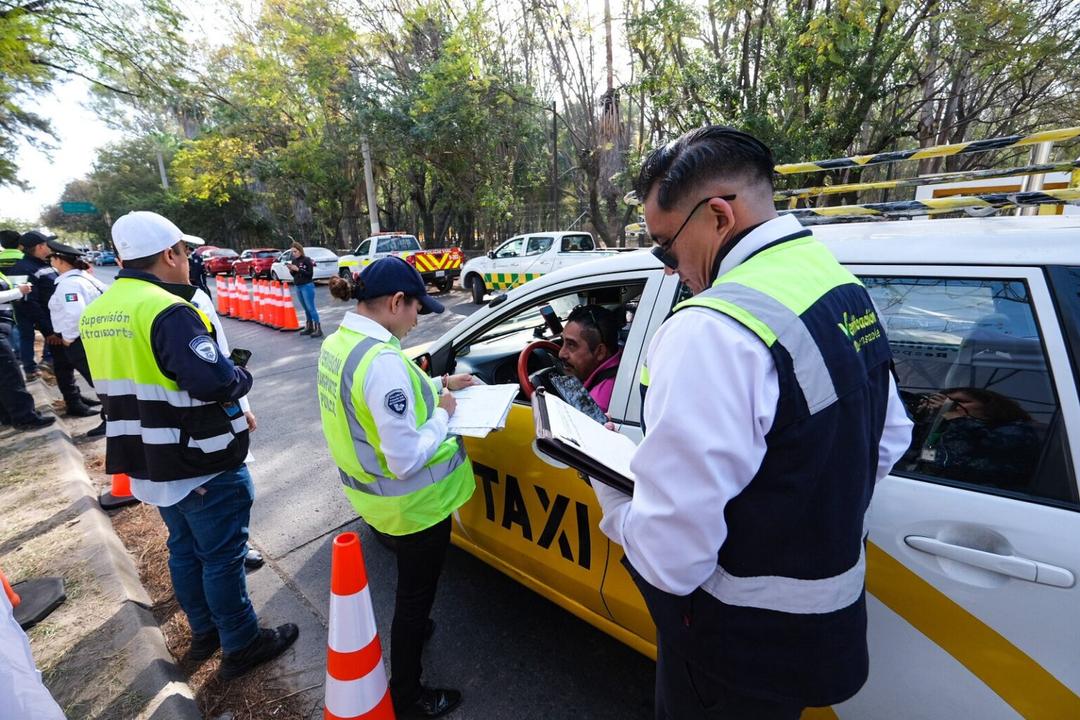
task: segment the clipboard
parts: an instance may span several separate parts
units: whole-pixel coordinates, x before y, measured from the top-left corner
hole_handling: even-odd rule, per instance
[[[629,460],[637,446],[624,435],[607,429],[588,416],[541,388],[537,388],[532,397],[532,406],[538,450],[556,460],[577,470],[588,478],[597,480],[627,495],[633,495],[634,479],[629,467]]]

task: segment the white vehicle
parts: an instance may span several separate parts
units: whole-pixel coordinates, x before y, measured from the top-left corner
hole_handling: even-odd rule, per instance
[[[330,250],[322,247],[312,247],[304,246],[305,255],[310,257],[314,265],[313,280],[326,280],[338,274],[338,256]],[[294,262],[291,250],[287,250],[282,252],[278,258],[271,267],[271,279],[286,282],[292,282],[292,275],[287,266]]]
[[[482,303],[485,295],[491,290],[508,290],[557,269],[617,253],[620,250],[599,250],[590,232],[571,231],[536,233],[514,236],[484,256],[467,261],[461,271],[460,284],[462,288],[471,292],[474,303]]]
[[[870,667],[869,681],[855,697],[830,709],[811,710],[803,717],[878,720],[885,718],[1011,720],[1018,718],[1080,718],[1080,492],[1077,469],[1080,463],[1080,217],[1000,217],[821,226],[813,232],[869,288],[892,346],[899,389],[917,421],[912,447],[876,489],[868,518],[867,573]],[[529,405],[519,395],[503,431],[465,442],[478,478],[478,492],[455,515],[453,542],[607,633],[648,655],[654,653],[655,628],[621,561],[622,551],[597,529],[601,513],[593,492],[573,471],[551,467],[533,452],[534,426]],[[520,365],[532,374],[545,363],[533,342],[560,343],[549,316],[564,319],[578,304],[595,303],[627,310],[626,341],[608,414],[621,432],[641,442],[639,377],[648,342],[673,307],[688,291],[646,250],[556,270],[509,292],[501,303],[482,308],[427,347],[418,362],[436,377],[447,372],[472,372],[488,383],[520,382]],[[948,410],[919,402],[935,392],[949,396],[953,408],[964,404],[968,432],[943,443]]]

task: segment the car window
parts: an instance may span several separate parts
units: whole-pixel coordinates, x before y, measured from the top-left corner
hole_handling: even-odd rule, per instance
[[[553,238],[549,236],[535,236],[529,238],[527,246],[526,255],[534,255],[541,254],[549,250],[553,243]]]
[[[912,445],[893,471],[899,474],[993,492],[1004,492],[1028,499],[1074,502],[1072,483],[1066,472],[1064,429],[1052,378],[1028,288],[1024,280],[916,277],[863,277],[880,315],[894,355],[898,389],[915,424]]]
[[[261,259],[268,258],[272,258],[277,255],[277,251],[261,251],[254,254],[255,257]]]
[[[517,238],[509,241],[499,248],[496,252],[496,258],[503,258],[518,257],[521,253],[525,238]]]
[[[561,252],[591,251],[595,249],[593,238],[587,234],[577,234],[573,235],[568,235],[563,237],[561,243]]]
[[[360,255],[366,255],[370,252],[371,242],[372,242],[370,238],[363,241],[358,248],[355,254]]]

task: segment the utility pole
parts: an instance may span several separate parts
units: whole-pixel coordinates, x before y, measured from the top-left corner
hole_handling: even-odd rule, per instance
[[[372,235],[378,234],[380,230],[376,193],[374,182],[372,161],[370,147],[367,137],[363,136],[361,140],[361,147],[363,160],[365,181],[367,196],[369,215],[370,230]]]
[[[162,187],[165,191],[169,191],[169,185],[165,168],[162,151],[159,146],[156,151],[156,156],[160,177]]]
[[[554,220],[554,231],[560,230],[559,211],[558,182],[558,166],[557,115],[556,104],[554,99],[551,104],[551,110],[553,114],[552,123],[552,149],[551,196],[553,206]]]

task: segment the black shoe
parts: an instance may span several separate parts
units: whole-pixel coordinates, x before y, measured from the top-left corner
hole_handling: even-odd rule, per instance
[[[100,424],[86,433],[86,437],[100,437],[106,435],[107,425],[103,420]]]
[[[321,323],[314,323],[314,330],[311,335],[312,338],[319,338],[323,337],[323,332],[321,328]]]
[[[66,415],[70,417],[88,417],[98,415],[98,412],[94,410],[79,400],[77,400],[67,404]]]
[[[198,662],[206,660],[214,654],[220,646],[220,637],[218,632],[216,630],[202,634],[193,634],[188,652],[184,657],[184,661]]]
[[[260,628],[257,638],[245,648],[236,652],[223,655],[217,678],[222,681],[229,681],[245,674],[257,666],[280,655],[295,642],[300,632],[296,624],[286,623],[275,629]]]
[[[83,404],[92,407],[96,407],[101,405],[101,401],[95,398],[89,398],[85,396],[80,395],[79,398]]]
[[[309,321],[306,324],[304,329],[299,332],[299,335],[311,335],[314,331],[314,327],[313,323]]]
[[[407,705],[401,706],[395,703],[395,712],[398,720],[409,720],[415,718],[435,718],[445,715],[457,707],[462,702],[462,695],[459,691],[452,689],[430,688],[421,688],[420,698]]]
[[[253,570],[257,569],[263,566],[264,560],[260,552],[249,546],[244,561],[244,565],[246,569]]]
[[[52,425],[56,420],[55,416],[49,416],[34,415],[30,419],[23,421],[14,423],[13,427],[18,430],[34,430]]]

